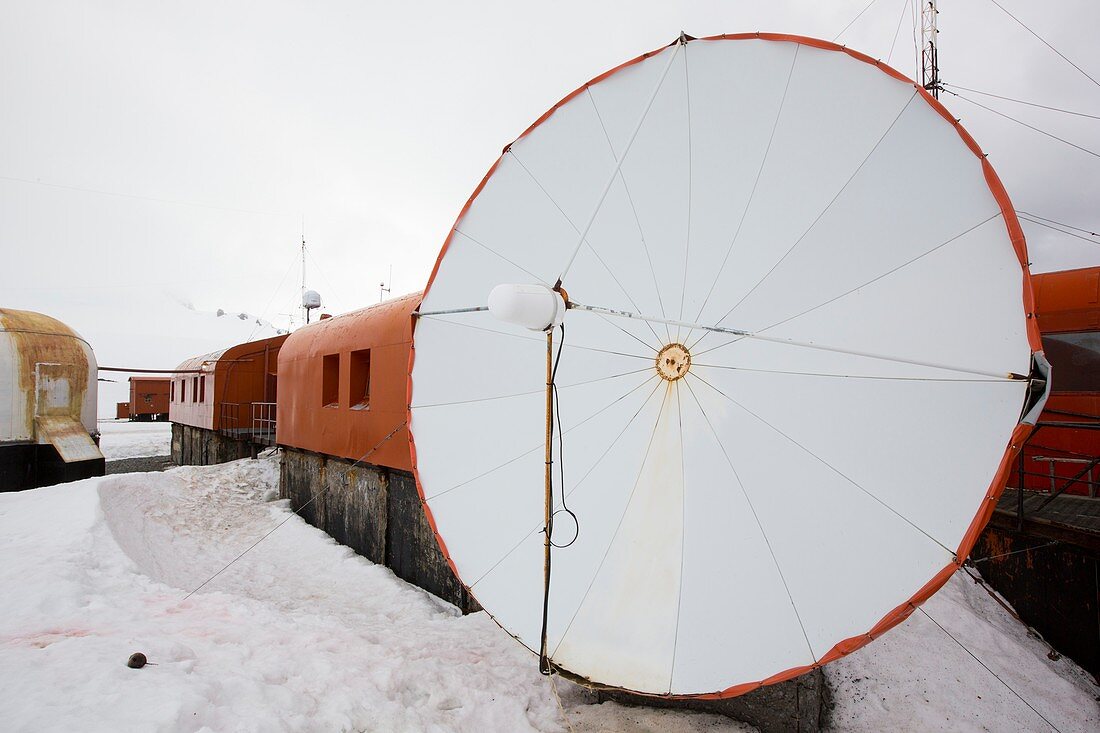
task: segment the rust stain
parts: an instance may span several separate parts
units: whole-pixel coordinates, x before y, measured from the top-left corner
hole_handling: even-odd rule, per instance
[[[52,362],[63,365],[59,370],[69,381],[68,404],[60,412],[74,418],[79,421],[86,396],[89,371],[89,363],[83,347],[86,343],[68,326],[53,318],[34,312],[0,308],[0,329],[10,334],[15,351],[19,384],[26,397],[24,426],[28,434],[34,435],[35,397],[37,388],[35,369],[36,363]]]

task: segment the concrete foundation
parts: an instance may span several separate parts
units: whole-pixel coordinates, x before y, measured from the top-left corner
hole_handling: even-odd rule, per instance
[[[397,576],[455,605],[467,613],[480,610],[476,602],[457,580],[444,559],[425,517],[412,475],[407,472],[362,464],[353,467],[353,461],[292,449],[284,449],[281,467],[280,493],[307,522],[325,531],[338,541],[373,561],[391,568]]]
[[[251,447],[248,442],[234,439],[220,434],[212,430],[198,428],[173,422],[172,427],[171,456],[172,460],[176,465],[211,465],[251,457]]]
[[[601,691],[596,694],[600,701],[610,700],[623,704],[696,711],[721,715],[751,724],[763,733],[815,733],[827,727],[828,713],[831,708],[831,695],[824,673],[819,669],[787,682],[767,686],[735,698],[724,700],[686,700],[655,698],[620,692]]]
[[[1057,650],[1100,679],[1100,560],[1093,552],[1066,539],[1052,545],[1050,538],[990,525],[982,534],[971,555],[978,560],[976,566],[989,585],[1008,600],[1024,622],[1035,629]]]

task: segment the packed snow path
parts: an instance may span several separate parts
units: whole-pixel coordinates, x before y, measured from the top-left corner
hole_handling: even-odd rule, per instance
[[[278,477],[276,458],[150,474],[113,476],[0,497],[0,700],[4,730],[564,731],[566,726],[534,658],[481,613],[462,617],[453,607],[395,578],[389,570],[361,558],[295,517],[188,600],[183,597],[289,515],[285,502],[276,501]],[[918,612],[902,627],[827,670],[836,688],[835,726],[842,730],[1046,730],[1042,721]],[[964,641],[1063,731],[1091,731],[1098,727],[1096,687],[1068,660],[1049,661],[1045,648],[969,580],[957,577],[927,605],[929,613]],[[577,731],[748,731],[748,727],[714,716],[593,704],[590,696],[569,683],[557,681],[570,722]],[[128,655],[142,650],[155,665],[136,671],[125,666]]]

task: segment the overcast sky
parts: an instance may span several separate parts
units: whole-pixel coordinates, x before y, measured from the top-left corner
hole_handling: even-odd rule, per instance
[[[334,314],[379,301],[379,285],[393,267],[393,295],[421,289],[454,218],[501,149],[562,96],[613,65],[674,40],[681,29],[694,36],[762,30],[834,38],[868,0],[680,2],[275,2],[77,2],[0,0],[0,306],[42,311],[65,320],[91,341],[101,364],[158,367],[271,330],[211,314],[219,308],[284,325],[299,296],[298,246],[304,218],[308,246],[307,279]],[[1099,115],[1100,89],[987,0],[946,0],[940,4],[940,66],[946,83]],[[1100,159],[945,94],[942,100],[987,151],[1018,209],[1100,231]],[[1094,77],[1100,78],[1100,3],[1088,0],[998,1]],[[906,0],[878,0],[839,39],[914,76],[913,28]],[[969,94],[973,98],[1093,151],[1100,151],[1100,122]],[[1100,246],[1026,225],[1035,272],[1100,264]],[[122,390],[108,385],[99,412],[105,415]]]

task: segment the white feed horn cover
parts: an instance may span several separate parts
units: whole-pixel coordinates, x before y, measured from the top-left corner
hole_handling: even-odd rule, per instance
[[[535,331],[545,331],[560,325],[564,318],[566,305],[560,293],[544,285],[538,284],[501,284],[493,288],[488,299],[488,307],[491,314],[499,320]]]

